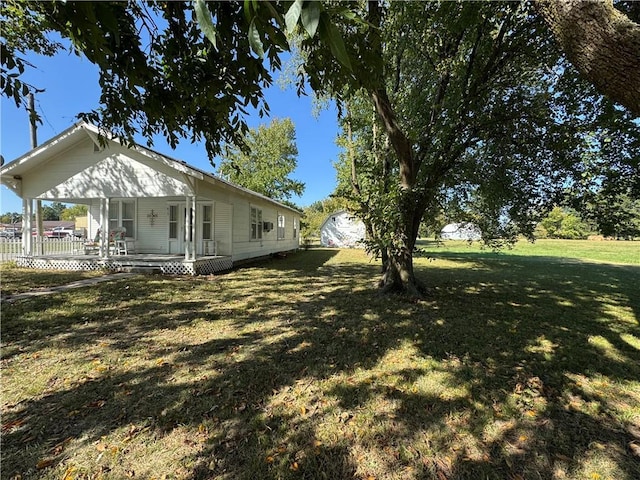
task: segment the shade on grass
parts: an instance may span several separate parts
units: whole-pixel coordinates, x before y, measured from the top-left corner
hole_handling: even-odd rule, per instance
[[[27,478],[123,478],[279,478],[338,479],[507,478],[632,479],[640,477],[640,391],[639,266],[583,262],[559,258],[474,251],[432,251],[429,258],[416,259],[418,275],[430,285],[430,295],[421,303],[374,295],[373,284],[380,268],[360,251],[314,250],[211,278],[138,277],[3,306],[2,343],[3,479],[19,474]],[[14,275],[29,275],[22,271],[2,271],[8,285]]]

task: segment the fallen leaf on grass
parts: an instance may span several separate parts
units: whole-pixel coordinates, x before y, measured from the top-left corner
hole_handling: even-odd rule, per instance
[[[55,463],[55,459],[49,458],[41,460],[36,464],[36,469],[38,470],[42,470],[51,466]]]
[[[53,447],[49,452],[53,455],[57,455],[61,453],[63,451],[67,444],[73,440],[73,437],[69,437],[64,440]]]
[[[74,472],[78,471],[77,470],[77,468],[73,466],[69,466],[71,467],[68,467],[64,474],[62,478],[62,480],[73,480],[75,479]]]

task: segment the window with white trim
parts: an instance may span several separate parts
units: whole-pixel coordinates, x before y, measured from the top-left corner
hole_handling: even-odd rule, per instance
[[[213,209],[212,205],[208,204],[204,204],[206,205],[202,205],[202,240],[211,240],[213,231],[212,227],[213,223],[212,224],[213,217],[212,215]]]
[[[256,207],[251,207],[250,222],[250,226],[251,230],[250,237],[253,240],[261,240],[263,235],[262,210]]]
[[[136,230],[135,226],[136,210],[136,204],[135,200],[111,200],[109,206],[109,229],[110,231],[121,227],[125,229],[127,237],[134,237]]]
[[[169,206],[169,238],[174,240],[178,239],[178,205],[173,204]]]
[[[293,237],[294,239],[297,238],[298,221],[299,220],[295,219],[293,221]]]
[[[280,214],[278,214],[277,219],[277,240],[281,240],[285,238],[285,219],[284,215]]]

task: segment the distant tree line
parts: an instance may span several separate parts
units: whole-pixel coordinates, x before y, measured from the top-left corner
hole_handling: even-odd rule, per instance
[[[43,205],[42,212],[42,217],[44,221],[58,221],[62,220],[67,221],[73,221],[78,217],[87,216],[87,205],[76,205],[68,206],[60,202],[53,202],[49,205]],[[0,215],[0,223],[10,224],[22,222],[22,214],[17,212],[8,212]]]

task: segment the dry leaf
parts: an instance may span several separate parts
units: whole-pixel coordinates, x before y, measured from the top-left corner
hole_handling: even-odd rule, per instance
[[[68,467],[64,474],[64,475],[62,478],[62,480],[74,480],[75,476],[73,475],[77,470],[77,468],[73,466],[69,466],[71,467]]]
[[[36,465],[36,470],[41,470],[49,467],[53,465],[55,461],[54,459],[50,458],[46,459],[44,459],[39,461]]]

